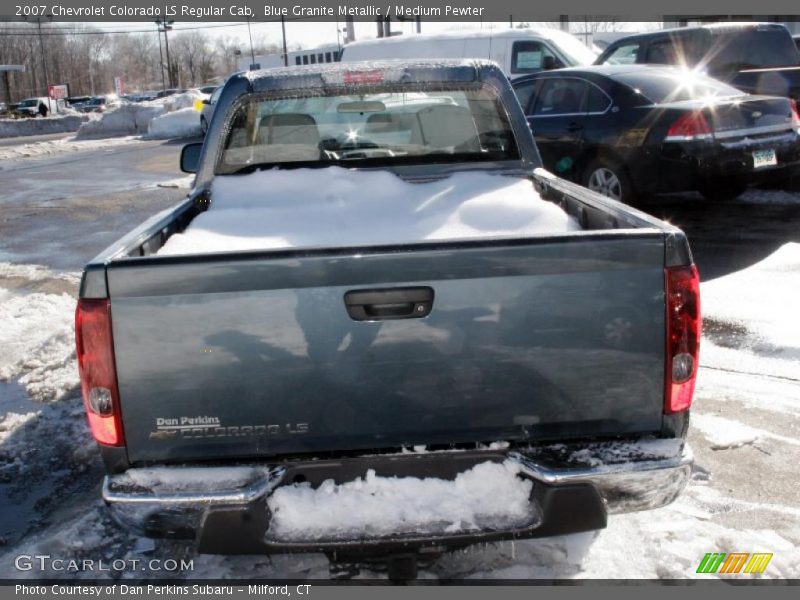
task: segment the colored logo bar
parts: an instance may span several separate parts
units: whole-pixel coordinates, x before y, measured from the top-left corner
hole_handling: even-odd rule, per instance
[[[728,574],[737,574],[742,572],[752,574],[758,574],[763,573],[773,557],[773,553],[707,553],[701,561],[696,571],[698,573],[711,574],[715,573]]]

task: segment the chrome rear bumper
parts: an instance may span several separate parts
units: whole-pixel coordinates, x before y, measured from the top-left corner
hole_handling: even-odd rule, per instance
[[[105,478],[102,496],[119,522],[143,535],[157,537],[197,538],[201,551],[227,553],[360,550],[388,551],[399,546],[404,551],[433,546],[462,546],[481,541],[547,536],[601,528],[606,525],[606,515],[657,508],[674,501],[689,481],[693,459],[683,440],[652,440],[547,446],[510,450],[450,451],[364,456],[335,460],[294,461],[278,464],[225,467],[166,467],[135,469]],[[536,518],[523,528],[416,537],[368,538],[297,543],[268,538],[270,516],[266,501],[277,487],[308,480],[314,487],[329,478],[339,483],[363,476],[371,468],[379,475],[451,478],[481,462],[513,460],[520,467],[519,475],[534,482],[530,499]]]

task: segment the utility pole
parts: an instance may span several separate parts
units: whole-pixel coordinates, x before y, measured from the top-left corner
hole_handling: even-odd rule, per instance
[[[174,87],[173,79],[172,64],[170,58],[168,39],[168,31],[172,29],[172,24],[175,21],[169,21],[164,23],[165,50],[166,54],[167,65],[168,73],[168,77],[170,88]]]
[[[248,15],[247,20],[247,25],[250,45],[251,55],[251,65],[250,69],[253,69],[255,64],[255,58],[252,37],[250,22]],[[283,17],[282,18],[283,21]]]
[[[285,19],[283,15],[281,15],[282,40],[283,48],[284,66],[288,68],[288,57],[286,36]]]
[[[159,47],[160,63],[159,61],[162,84],[162,92],[166,92],[166,85],[164,73],[164,61],[162,48],[161,35],[160,20],[156,20],[158,35]]]
[[[166,55],[167,67],[167,77],[169,82],[170,88],[174,87],[173,80],[172,66],[171,64],[169,51],[168,38],[167,32],[172,29],[173,20],[168,21],[159,19],[156,22],[159,32],[159,48],[161,53],[161,41],[160,37],[162,30],[164,34]],[[164,84],[163,71],[163,54],[162,57],[162,85]]]
[[[42,60],[44,76],[44,88],[45,96],[49,98],[49,89],[48,91],[49,78],[46,61],[45,52],[41,28],[41,18],[37,19],[38,30]]]

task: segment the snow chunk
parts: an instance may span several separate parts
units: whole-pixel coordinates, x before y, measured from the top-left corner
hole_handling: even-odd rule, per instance
[[[362,171],[332,167],[319,169],[269,170],[242,176],[219,176],[212,182],[212,207],[196,217],[184,233],[173,235],[158,253],[168,255],[320,246],[327,247],[411,243],[426,240],[527,237],[532,235],[560,233],[579,230],[579,224],[556,205],[540,199],[529,180],[474,172],[461,172],[433,182],[411,183],[387,171]]]
[[[760,439],[769,438],[793,445],[800,445],[800,441],[759,429],[748,426],[736,421],[717,416],[694,413],[691,418],[691,425],[700,430],[709,441],[713,450],[730,449],[754,443]]]
[[[188,107],[156,117],[150,122],[148,130],[148,138],[159,139],[190,137],[201,134],[200,115],[193,107]]]
[[[28,423],[40,417],[40,412],[17,413],[9,412],[4,414],[0,412],[0,444],[4,443],[19,429]]]
[[[187,189],[191,189],[193,185],[195,177],[194,173],[184,177],[182,177],[173,179],[156,184],[157,187],[166,188]]]
[[[382,477],[369,470],[365,477],[337,485],[333,480],[327,480],[315,490],[308,482],[278,488],[267,502],[273,515],[268,535],[274,539],[292,541],[373,537],[395,534],[430,534],[453,533],[481,529],[506,529],[525,526],[533,522],[536,516],[529,500],[533,482],[518,477],[519,466],[510,460],[503,463],[484,462],[460,474],[452,481],[434,478]]]
[[[693,414],[691,418],[691,425],[701,431],[711,444],[711,448],[716,450],[734,448],[753,443],[759,439],[759,432],[752,428],[741,423],[720,417],[702,414]]]

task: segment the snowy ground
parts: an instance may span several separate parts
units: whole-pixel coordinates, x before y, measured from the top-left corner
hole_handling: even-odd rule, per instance
[[[699,205],[690,198],[656,199],[648,210],[687,229],[701,272],[705,326],[700,371],[689,439],[697,459],[692,481],[678,502],[656,511],[610,517],[606,531],[541,540],[483,545],[447,554],[421,570],[422,578],[694,578],[698,563],[706,552],[774,552],[764,577],[800,577],[800,510],[796,498],[797,466],[800,462],[800,343],[795,299],[800,292],[800,240],[795,225],[800,215],[800,192],[751,191],[742,201],[732,205]],[[70,558],[194,558],[194,572],[126,571],[121,577],[329,578],[332,573],[365,578],[384,577],[386,573],[331,565],[324,556],[229,557],[196,555],[190,544],[137,539],[114,525],[99,500],[100,460],[86,428],[79,395],[72,343],[72,322],[79,270],[86,253],[76,234],[87,227],[84,221],[60,221],[67,230],[58,242],[59,258],[22,250],[35,222],[25,221],[23,192],[0,200],[0,206],[23,225],[0,230],[0,430],[0,578],[35,576],[13,570],[14,555],[41,553]],[[163,161],[141,161],[136,188],[117,202],[122,205],[169,192],[173,202],[192,179],[163,169]],[[100,189],[80,202],[81,209],[92,213],[91,228],[104,231],[102,239],[113,239],[128,230],[156,205],[144,204],[126,221],[104,207],[109,202]],[[37,201],[50,207],[86,193],[78,181],[73,188],[51,191],[39,186]],[[37,178],[48,165],[14,173],[14,178]],[[130,153],[119,161],[133,164]],[[146,146],[140,153],[153,152],[157,147]]]
[[[38,142],[0,148],[0,161],[5,161],[45,157],[60,154],[101,150],[118,146],[137,143],[138,139],[134,136],[127,136],[90,140],[79,140],[70,135],[56,140]]]
[[[0,171],[5,168],[4,163],[35,158],[45,158],[63,154],[71,154],[110,149],[122,145],[133,144],[144,139],[175,139],[195,137],[201,134],[200,115],[195,104],[207,96],[193,92],[182,94],[146,103],[123,105],[100,114],[96,114],[38,119],[0,120],[0,138],[16,138],[20,143],[5,143],[0,145]],[[27,142],[23,136],[37,137],[41,133],[65,132],[60,139]]]

